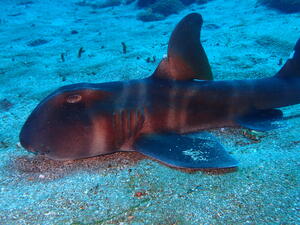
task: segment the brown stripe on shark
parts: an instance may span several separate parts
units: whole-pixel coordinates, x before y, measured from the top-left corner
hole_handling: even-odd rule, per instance
[[[90,155],[94,155],[105,154],[109,153],[115,150],[115,148],[114,137],[112,136],[113,132],[113,130],[112,125],[108,116],[104,117],[100,117],[95,116],[93,120],[92,135],[93,133],[92,138],[91,145],[90,149],[86,149],[88,150]]]

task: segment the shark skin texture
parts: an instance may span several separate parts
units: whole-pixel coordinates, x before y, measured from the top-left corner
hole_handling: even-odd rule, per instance
[[[82,83],[63,86],[52,93],[39,103],[27,119],[20,133],[20,144],[29,151],[45,155],[51,159],[60,160],[71,160],[85,158],[122,151],[136,151],[172,167],[182,168],[203,169],[231,168],[238,166],[238,162],[230,155],[226,151],[216,138],[206,132],[207,129],[234,126],[264,131],[276,128],[273,122],[282,119],[282,112],[276,108],[300,103],[300,38],[296,43],[293,55],[275,76],[268,78],[248,80],[236,80],[214,81],[208,59],[200,41],[200,32],[203,21],[201,14],[193,13],[183,18],[176,26],[170,38],[167,57],[163,59],[152,75],[144,79],[126,81],[102,83]],[[193,138],[186,134],[193,132],[200,132],[198,138]]]

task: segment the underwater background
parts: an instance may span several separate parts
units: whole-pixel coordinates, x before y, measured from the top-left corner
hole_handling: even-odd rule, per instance
[[[166,53],[169,36],[179,20],[191,12],[201,13],[204,20],[201,36],[202,43],[206,51],[216,80],[235,79],[253,79],[273,76],[290,55],[297,40],[300,36],[300,1],[294,0],[202,0],[122,0],[64,0],[1,0],[0,5],[0,110],[0,224],[181,224],[300,224],[300,104],[284,108],[284,125],[280,129],[259,133],[243,129],[227,128],[210,130],[240,163],[238,169],[233,171],[186,171],[173,169],[136,153],[120,153],[74,161],[54,161],[28,152],[19,145],[19,132],[28,115],[43,98],[60,86],[81,82],[104,82],[144,78],[150,76]]]

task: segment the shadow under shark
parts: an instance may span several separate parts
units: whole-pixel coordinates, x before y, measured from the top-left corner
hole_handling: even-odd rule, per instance
[[[29,151],[40,153],[57,160],[68,160],[84,158],[121,151],[137,151],[173,167],[186,168],[222,168],[237,167],[237,161],[229,155],[214,137],[204,132],[197,138],[192,138],[184,134],[211,128],[231,126],[239,126],[257,130],[267,130],[275,128],[274,121],[282,118],[282,112],[276,108],[300,103],[300,38],[295,46],[293,55],[276,75],[270,78],[251,80],[214,81],[208,60],[200,41],[200,31],[203,21],[201,15],[193,13],[183,18],[176,27],[171,36],[168,47],[168,57],[162,60],[153,75],[145,79],[95,84],[91,83],[82,83],[64,86],[55,91],[43,100],[33,111],[25,123],[20,134],[21,145]]]

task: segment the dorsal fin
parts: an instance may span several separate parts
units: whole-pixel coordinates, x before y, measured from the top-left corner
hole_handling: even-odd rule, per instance
[[[200,42],[200,32],[203,21],[201,15],[196,13],[192,13],[183,18],[178,24],[174,30],[170,38],[168,48],[168,54],[167,58],[163,59],[152,76],[166,79],[179,80],[189,80],[194,79],[209,80],[213,80],[212,72],[205,52]]]
[[[294,48],[294,51],[291,58],[287,60],[287,61],[284,65],[276,75],[276,76],[283,77],[300,77],[300,38],[299,38]]]

